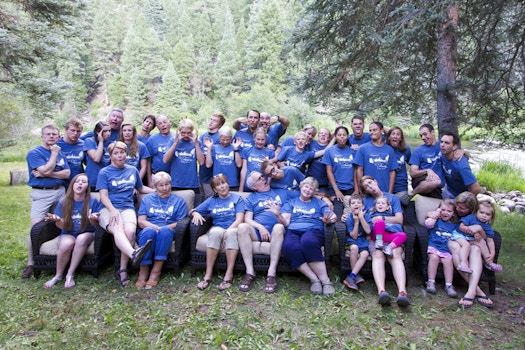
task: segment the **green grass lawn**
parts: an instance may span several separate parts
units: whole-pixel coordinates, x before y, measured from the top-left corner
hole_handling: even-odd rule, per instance
[[[29,229],[29,188],[25,186],[9,186],[9,169],[26,167],[24,163],[0,163],[0,217],[3,241],[0,247],[0,326],[0,347],[9,349],[30,348],[42,349],[59,348],[82,349],[292,349],[475,349],[517,349],[525,347],[525,317],[518,312],[525,303],[524,274],[523,218],[500,216],[496,225],[504,236],[500,261],[506,269],[498,278],[498,293],[493,298],[497,306],[493,311],[477,305],[468,310],[460,310],[455,305],[456,300],[447,298],[440,285],[437,296],[424,293],[419,276],[409,271],[408,289],[412,305],[404,311],[396,306],[383,309],[378,305],[373,281],[370,276],[359,293],[351,293],[337,280],[338,270],[335,262],[329,272],[336,284],[336,294],[330,298],[310,295],[306,278],[292,274],[278,276],[279,290],[273,295],[263,294],[264,278],[259,276],[252,291],[244,293],[237,290],[242,274],[235,274],[235,286],[225,293],[216,290],[220,279],[218,275],[206,291],[198,291],[196,285],[203,272],[192,278],[187,265],[179,278],[165,272],[158,287],[150,291],[136,290],[132,285],[122,289],[113,276],[113,270],[110,266],[96,279],[89,274],[79,273],[76,278],[77,287],[66,291],[61,283],[49,290],[44,290],[41,285],[53,275],[45,272],[40,279],[21,280],[20,274],[26,262],[25,242]],[[388,292],[395,293],[395,284],[389,280],[387,286]],[[466,286],[458,285],[458,291],[463,294]]]

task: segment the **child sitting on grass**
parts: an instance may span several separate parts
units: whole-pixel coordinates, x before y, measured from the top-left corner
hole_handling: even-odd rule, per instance
[[[394,216],[390,202],[386,196],[380,196],[376,198],[374,205],[370,210],[371,217],[381,217],[382,219],[375,221],[370,238],[375,242],[375,249],[382,249],[384,253],[389,256],[393,256],[393,249],[402,245],[406,240],[406,233],[404,233],[401,224],[385,223],[385,217]]]
[[[428,293],[436,294],[435,280],[439,263],[442,263],[445,280],[445,290],[448,296],[452,298],[457,297],[457,293],[452,283],[453,279],[454,267],[451,253],[448,247],[448,242],[453,232],[458,228],[457,217],[454,202],[450,199],[444,199],[440,204],[436,211],[428,213],[425,222],[425,226],[431,230],[429,236],[427,252],[428,256],[428,280],[426,284],[426,289]]]
[[[364,282],[364,279],[358,274],[364,265],[369,255],[368,247],[372,224],[370,214],[365,212],[363,199],[361,195],[357,194],[353,194],[350,198],[350,213],[347,214],[345,222],[348,234],[346,243],[349,245],[350,253],[350,265],[352,269],[351,273],[346,278],[343,282],[350,290],[358,290],[357,284]]]
[[[470,245],[474,244],[479,246],[483,257],[485,261],[485,267],[490,270],[497,272],[502,271],[503,267],[493,261],[495,256],[494,231],[491,225],[494,221],[495,217],[495,212],[494,203],[487,201],[482,201],[478,203],[478,209],[475,214],[469,214],[460,220],[459,231],[454,232],[452,238],[460,244],[460,263],[457,269],[468,273],[473,271],[464,262],[466,261],[470,250]]]

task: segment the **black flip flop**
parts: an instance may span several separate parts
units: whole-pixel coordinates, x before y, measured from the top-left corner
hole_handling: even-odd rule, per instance
[[[461,300],[457,302],[456,305],[461,308],[467,309],[471,308],[474,302],[474,300],[475,299],[471,298],[464,297],[460,299]],[[462,304],[461,305],[461,301],[471,302],[471,304],[470,305]]]
[[[492,304],[488,304],[481,301],[479,300],[490,300],[492,301],[489,297],[485,295],[478,295],[475,297],[478,303],[479,304],[490,309],[494,308],[494,303],[492,302]]]

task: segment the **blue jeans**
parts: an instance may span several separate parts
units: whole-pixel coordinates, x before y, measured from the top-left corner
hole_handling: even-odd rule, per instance
[[[160,260],[164,261],[167,260],[167,255],[173,242],[175,230],[167,226],[161,226],[158,232],[152,227],[148,227],[142,230],[138,235],[138,245],[141,246],[145,244],[147,240],[152,239],[152,244],[149,250],[145,254],[143,259],[140,265],[151,265],[153,262],[153,260]]]

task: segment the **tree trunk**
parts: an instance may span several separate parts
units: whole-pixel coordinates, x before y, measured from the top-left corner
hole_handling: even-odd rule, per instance
[[[456,82],[457,46],[456,42],[458,25],[458,9],[454,6],[450,6],[447,10],[447,14],[448,20],[439,28],[438,35],[437,79],[437,101],[438,129],[440,134],[444,131],[458,132],[457,113],[457,102],[455,86]]]

